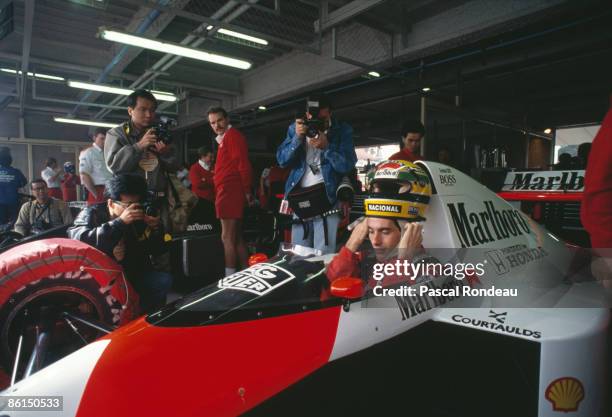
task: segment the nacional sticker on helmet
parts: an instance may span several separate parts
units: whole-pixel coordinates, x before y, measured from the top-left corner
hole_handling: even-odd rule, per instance
[[[409,211],[409,203],[404,201],[383,199],[366,199],[364,202],[366,216],[396,217],[405,217]]]
[[[260,263],[249,268],[226,277],[218,281],[218,288],[225,289],[244,291],[260,296],[265,294],[285,284],[295,278],[295,275],[285,269],[272,264]]]
[[[545,392],[545,398],[552,403],[553,411],[564,412],[564,413],[577,411],[581,402],[585,396],[584,386],[577,378],[571,377],[562,377],[551,382],[548,386]]]

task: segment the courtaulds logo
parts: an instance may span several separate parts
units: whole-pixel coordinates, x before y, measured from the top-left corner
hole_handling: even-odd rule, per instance
[[[552,403],[553,411],[568,412],[573,412],[577,411],[580,403],[584,398],[585,394],[583,384],[577,379],[573,377],[562,377],[551,382],[548,386],[545,392],[545,398]]]
[[[499,313],[497,313],[492,310],[490,310],[489,318],[491,318],[495,319],[498,323],[503,324],[505,324],[505,320],[507,315],[507,312]]]

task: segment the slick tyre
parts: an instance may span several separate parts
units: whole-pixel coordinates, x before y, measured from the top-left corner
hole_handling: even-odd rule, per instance
[[[63,312],[102,322],[110,326],[118,326],[133,318],[135,300],[133,291],[123,276],[120,266],[103,253],[81,242],[67,239],[48,239],[21,245],[0,255],[0,363],[5,370],[11,369],[15,361],[18,339],[23,335],[22,354],[29,355],[34,346],[37,334],[45,330],[49,335],[46,364],[56,360],[66,355],[101,336],[100,332],[81,324],[76,328],[62,316]],[[20,363],[28,361],[22,357]]]

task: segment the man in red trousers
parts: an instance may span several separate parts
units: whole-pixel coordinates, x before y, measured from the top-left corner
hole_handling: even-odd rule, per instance
[[[222,238],[225,254],[225,270],[226,276],[235,273],[239,265],[247,268],[248,256],[247,247],[242,235],[242,226],[243,212],[246,204],[253,204],[252,188],[252,168],[248,156],[248,149],[245,137],[242,133],[230,125],[227,112],[221,107],[213,107],[208,110],[208,120],[212,129],[217,135],[216,140],[219,145],[216,160],[214,179],[216,193],[215,202],[216,213],[221,222],[222,230]]]

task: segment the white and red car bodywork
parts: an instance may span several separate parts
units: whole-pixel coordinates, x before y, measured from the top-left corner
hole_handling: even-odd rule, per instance
[[[191,319],[170,323],[178,317],[197,317],[199,303],[209,302],[214,295],[245,291],[222,280],[200,298],[191,296],[177,303],[173,311],[138,319],[40,371],[6,390],[2,395],[61,395],[64,399],[62,412],[36,412],[40,416],[228,416],[240,414],[249,410],[332,361],[365,349],[408,331],[430,320],[535,342],[540,346],[537,416],[542,417],[603,416],[607,393],[605,369],[607,358],[606,340],[609,314],[599,301],[600,289],[595,283],[570,285],[563,281],[570,261],[565,244],[520,213],[494,193],[459,171],[437,163],[420,162],[430,174],[435,188],[424,224],[424,248],[475,249],[462,252],[463,262],[483,262],[478,257],[487,256],[487,273],[480,279],[479,288],[518,288],[519,296],[512,300],[486,297],[448,300],[426,300],[424,308],[410,308],[410,303],[387,297],[352,302],[347,309],[342,299],[282,314],[261,314],[249,320],[225,320],[202,316],[198,325],[187,325]],[[259,293],[275,291],[297,278],[290,271],[284,279]],[[492,308],[506,313],[501,327],[489,316]],[[306,258],[306,262],[330,262],[331,255]],[[538,250],[539,256],[526,257],[525,252]],[[6,411],[12,417],[32,414]],[[278,264],[270,260],[269,269],[278,268]],[[517,256],[528,261],[515,262]]]

